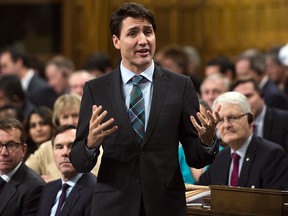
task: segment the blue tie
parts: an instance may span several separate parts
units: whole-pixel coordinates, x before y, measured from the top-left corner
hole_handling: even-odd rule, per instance
[[[131,125],[134,131],[137,138],[138,143],[140,143],[143,141],[145,132],[145,111],[144,100],[143,95],[140,88],[140,83],[144,81],[145,77],[138,75],[134,75],[136,76],[132,77],[133,87],[130,96],[130,103],[128,113]]]

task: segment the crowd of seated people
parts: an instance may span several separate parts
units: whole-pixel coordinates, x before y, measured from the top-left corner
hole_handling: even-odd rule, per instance
[[[179,164],[185,183],[206,185],[217,184],[222,185],[276,189],[286,189],[288,182],[288,81],[288,45],[273,47],[264,52],[254,49],[245,50],[235,57],[234,62],[226,56],[222,55],[213,57],[204,65],[203,72],[201,77],[201,60],[195,47],[187,46],[169,45],[157,51],[154,59],[155,63],[173,72],[182,74],[191,78],[198,93],[199,99],[199,110],[205,116],[206,110],[212,110],[217,104],[221,104],[220,116],[221,120],[217,127],[217,137],[220,141],[221,149],[212,165],[198,169],[187,166],[184,152],[180,142],[178,151],[179,159]],[[43,75],[29,64],[29,54],[14,48],[9,47],[2,50],[0,54],[0,136],[0,159],[6,157],[14,161],[16,166],[10,167],[4,171],[0,168],[0,194],[7,194],[10,179],[25,174],[22,184],[27,184],[36,195],[24,188],[19,195],[27,199],[40,200],[40,204],[31,205],[29,209],[25,209],[25,203],[17,203],[18,206],[10,210],[0,208],[0,214],[17,214],[21,212],[36,212],[38,207],[38,215],[44,215],[48,212],[57,213],[62,182],[70,183],[67,190],[72,196],[76,196],[74,188],[83,193],[83,205],[87,205],[87,199],[91,199],[92,193],[86,187],[93,187],[101,162],[101,155],[95,167],[90,174],[78,173],[69,162],[69,154],[73,140],[75,136],[84,84],[91,79],[96,79],[113,69],[110,56],[106,53],[96,52],[88,56],[82,68],[76,69],[73,61],[64,56],[55,56],[46,62]],[[83,215],[89,214],[74,206],[74,212]],[[12,198],[7,200],[7,206],[11,206],[16,201]],[[233,168],[235,163],[240,164],[236,175]],[[67,160],[68,166],[64,169],[61,160]],[[88,186],[81,189],[79,185],[84,183]],[[238,153],[238,162],[233,156]],[[15,176],[9,175],[16,170]],[[73,209],[71,204],[67,211]],[[39,193],[43,189],[41,199]],[[1,183],[4,178],[3,189]],[[53,197],[49,194],[53,190]],[[247,164],[247,159],[252,162]],[[234,173],[237,179],[233,179]]]

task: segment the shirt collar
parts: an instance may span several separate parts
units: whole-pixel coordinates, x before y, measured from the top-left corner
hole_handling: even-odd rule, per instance
[[[31,69],[30,69],[27,74],[22,78],[24,79],[21,79],[21,83],[24,90],[25,91],[27,91],[29,84],[34,74],[34,71]]]
[[[244,158],[244,157],[246,153],[246,151],[250,142],[251,142],[252,136],[252,134],[251,134],[241,147],[241,149],[240,147],[237,151],[236,149],[236,153],[242,158]],[[231,155],[233,152],[231,148],[231,150]]]
[[[126,68],[125,67],[121,61],[120,68],[120,70],[123,84],[125,85],[135,74],[135,73],[131,71]],[[139,75],[141,75],[151,82],[152,82],[153,78],[154,71],[155,65],[153,60],[152,59],[152,64],[145,70]]]
[[[3,179],[4,180],[7,182],[9,182],[10,181],[12,177],[16,172],[19,168],[22,163],[22,160],[13,170],[6,174],[1,175],[1,176]]]
[[[75,178],[70,179],[67,181],[65,182],[62,178],[62,184],[66,183],[72,187],[74,187],[76,183],[81,177],[83,174],[84,173],[80,173],[78,174],[74,177]]]

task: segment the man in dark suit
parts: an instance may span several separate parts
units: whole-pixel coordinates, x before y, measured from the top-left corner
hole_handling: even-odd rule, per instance
[[[41,105],[53,108],[54,103],[57,98],[57,96],[53,89],[50,87],[46,81],[38,76],[36,71],[32,67],[30,60],[27,54],[15,48],[9,47],[1,51],[0,55],[0,59],[1,73],[4,74],[14,74],[18,76],[21,81],[22,87],[26,95],[28,100],[32,102],[36,106],[41,106]]]
[[[22,161],[27,148],[25,133],[25,131],[21,123],[17,119],[6,119],[0,120],[0,191],[0,215],[36,215],[38,204],[42,188],[45,183],[39,175],[25,165]]]
[[[95,166],[99,152],[99,146],[103,146],[103,154],[92,202],[91,215],[117,216],[122,215],[128,216],[149,215],[182,216],[186,215],[185,189],[178,161],[178,149],[179,141],[182,143],[188,165],[193,167],[200,168],[212,162],[217,151],[218,142],[215,138],[215,126],[219,117],[218,110],[213,113],[207,111],[208,118],[204,119],[200,113],[197,95],[192,82],[189,77],[170,72],[155,65],[152,59],[155,52],[155,34],[156,26],[152,12],[141,5],[134,3],[125,3],[113,14],[110,24],[114,46],[121,51],[122,60],[119,68],[94,80],[88,81],[85,85],[82,99],[76,138],[70,154],[71,162],[79,172],[88,172]],[[142,83],[136,83],[135,79],[142,79]],[[196,114],[200,121],[196,120]]]
[[[227,147],[218,153],[214,161],[206,172],[200,176],[200,181],[196,184],[207,185],[224,185],[273,189],[286,189],[288,182],[288,159],[287,154],[281,146],[259,137],[253,135],[253,117],[249,103],[246,97],[242,94],[238,92],[228,92],[221,95],[215,100],[214,105],[221,104],[220,119],[217,125],[217,129],[223,142],[227,143]]]
[[[288,111],[282,110],[267,106],[266,105],[262,96],[261,90],[259,88],[255,80],[251,79],[245,79],[243,80],[236,80],[234,84],[231,86],[231,90],[234,91],[239,92],[246,96],[248,100],[251,107],[251,110],[255,117],[254,124],[254,134],[264,138],[275,143],[280,144],[288,153]]]
[[[42,216],[47,216],[51,215],[56,216],[60,215],[63,216],[67,215],[72,216],[90,216],[92,195],[96,182],[96,176],[91,173],[86,173],[82,174],[77,172],[69,160],[69,154],[71,150],[71,147],[76,136],[76,127],[71,125],[60,126],[56,131],[52,139],[53,153],[55,163],[57,167],[60,171],[62,175],[62,179],[57,180],[50,182],[46,185],[45,185],[42,193],[38,210],[37,215]],[[61,189],[63,185],[69,185],[67,191],[63,193],[62,189]],[[61,203],[61,198],[62,194],[65,195],[65,201]]]

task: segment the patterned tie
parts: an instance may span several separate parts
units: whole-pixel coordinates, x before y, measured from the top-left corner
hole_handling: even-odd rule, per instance
[[[233,167],[230,181],[230,185],[233,186],[238,186],[238,180],[239,166],[239,162],[240,156],[236,153],[232,153],[233,165]]]
[[[0,192],[4,186],[6,183],[6,182],[1,176],[0,179]]]
[[[66,199],[67,194],[66,193],[67,189],[71,186],[68,184],[64,183],[62,186],[62,193],[61,193],[59,201],[55,215],[56,216],[60,215],[61,209]]]
[[[136,76],[132,77],[133,87],[130,96],[130,103],[128,113],[131,125],[136,135],[138,143],[141,143],[143,140],[145,132],[145,111],[144,100],[143,95],[140,88],[140,83],[144,81],[145,78],[143,76],[135,75]]]

